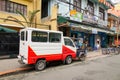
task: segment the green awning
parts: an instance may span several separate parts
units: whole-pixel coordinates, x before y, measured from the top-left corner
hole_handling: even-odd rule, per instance
[[[68,22],[67,21],[67,19],[66,18],[62,16],[58,16],[57,21],[59,24],[64,23]]]
[[[18,31],[14,30],[1,26],[0,27],[0,32],[4,32],[15,33]]]

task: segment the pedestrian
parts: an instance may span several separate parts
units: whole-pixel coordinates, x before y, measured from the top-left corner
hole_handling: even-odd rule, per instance
[[[86,41],[84,41],[82,45],[82,51],[83,49],[86,55],[87,53],[87,48],[88,42]]]
[[[80,50],[83,44],[79,38],[78,45],[78,46]]]
[[[101,42],[97,41],[97,46],[96,44],[97,50],[100,48],[100,43]]]

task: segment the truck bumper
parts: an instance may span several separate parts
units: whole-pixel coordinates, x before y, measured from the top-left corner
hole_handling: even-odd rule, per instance
[[[23,56],[18,56],[18,62],[21,64],[28,64],[27,62],[27,58],[26,60]]]

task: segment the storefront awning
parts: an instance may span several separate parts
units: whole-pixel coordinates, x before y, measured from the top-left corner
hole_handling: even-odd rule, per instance
[[[95,28],[91,26],[84,25],[72,23],[70,23],[70,26],[76,28],[78,28],[89,31],[94,32],[97,34],[99,32],[103,32],[108,34],[112,34],[112,35],[116,33],[112,31],[111,31],[98,28]]]
[[[74,30],[81,31],[79,30],[88,31],[92,32],[94,29],[95,33],[102,32],[109,34],[113,34],[111,35],[115,34],[115,32],[107,29],[102,29],[102,27],[98,27],[89,25],[79,24],[77,21],[77,23],[69,20],[66,18],[62,16],[58,16],[58,24],[68,23],[70,23],[65,25],[68,26],[74,29]]]
[[[103,32],[109,34],[113,34],[111,35],[116,34],[114,32],[110,31],[97,28],[94,28],[99,32]]]
[[[57,20],[58,24],[66,23],[67,21],[68,20],[64,17],[60,16],[59,15]]]
[[[18,31],[14,30],[1,26],[0,27],[0,32],[3,32],[14,33]]]

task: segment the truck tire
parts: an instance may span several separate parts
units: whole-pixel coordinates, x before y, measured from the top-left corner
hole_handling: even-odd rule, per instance
[[[35,70],[40,71],[45,69],[46,65],[46,60],[38,60],[35,65]]]
[[[85,61],[86,57],[86,55],[82,54],[79,58],[80,61]]]
[[[71,64],[72,62],[72,57],[71,56],[67,56],[65,60],[65,64]]]

